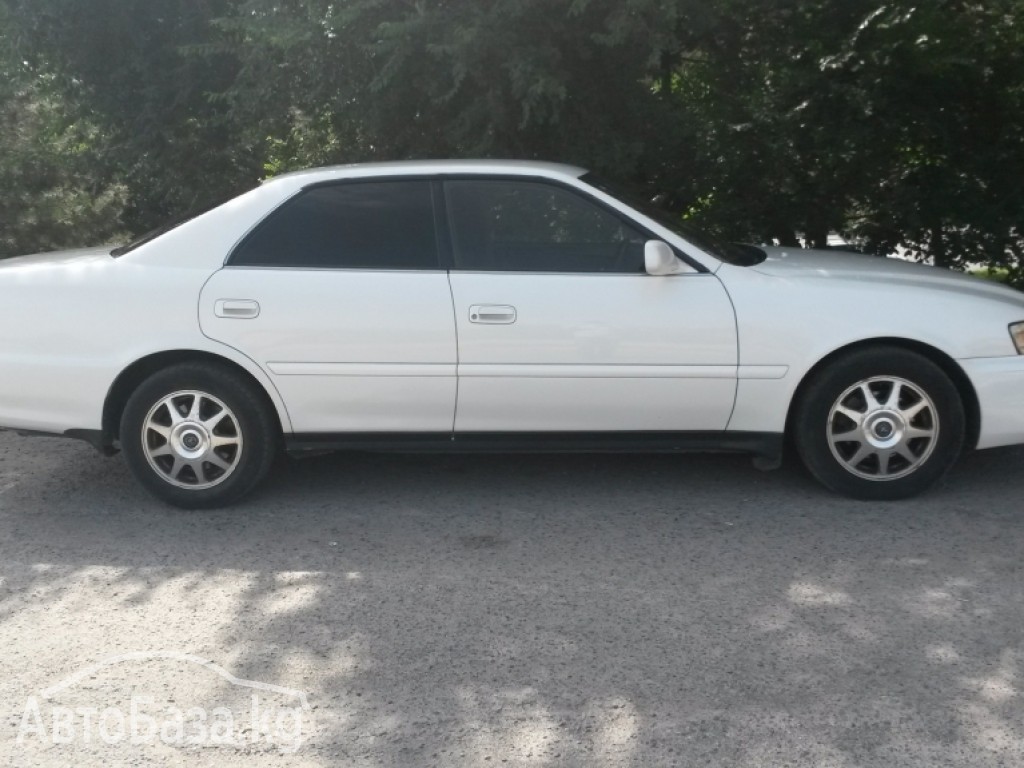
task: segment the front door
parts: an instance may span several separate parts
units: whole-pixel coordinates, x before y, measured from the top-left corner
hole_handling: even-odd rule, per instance
[[[734,405],[738,356],[735,316],[725,289],[714,275],[703,272],[653,278],[644,271],[643,244],[649,237],[641,228],[578,191],[543,181],[507,179],[447,180],[446,202],[452,233],[455,267],[450,276],[458,331],[459,383],[455,434],[503,432],[606,432],[715,431],[725,429]]]

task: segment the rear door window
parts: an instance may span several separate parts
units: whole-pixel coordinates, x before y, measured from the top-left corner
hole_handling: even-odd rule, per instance
[[[290,199],[268,216],[238,247],[229,260],[230,266],[347,269],[440,270],[431,182],[426,180],[386,180],[381,181],[341,183],[311,188]]]

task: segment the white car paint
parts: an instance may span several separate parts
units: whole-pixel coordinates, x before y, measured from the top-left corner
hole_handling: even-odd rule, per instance
[[[724,430],[734,405],[737,356],[735,316],[724,287],[712,274],[690,275],[685,279],[657,280],[645,275],[597,274],[450,273],[459,341],[459,391],[456,431],[585,431]],[[519,313],[515,323],[494,325],[471,322],[470,306],[482,304],[511,305]]]
[[[209,269],[131,259],[113,259],[106,248],[0,260],[0,422],[0,427],[59,434],[74,430],[101,430],[104,403],[116,378],[134,363],[155,354],[177,350],[199,351],[222,357],[242,367],[264,386],[286,431],[292,429],[286,408],[266,370],[238,350],[204,336],[199,328],[196,306],[199,292],[212,273]]]
[[[783,431],[790,401],[807,372],[833,352],[866,339],[897,339],[922,343],[944,353],[964,370],[976,390],[1024,388],[1024,360],[1015,349],[1007,328],[1024,310],[1024,294],[983,280],[936,268],[897,260],[858,255],[768,248],[769,260],[751,269],[726,265],[717,273],[733,299],[741,332],[741,360],[743,365],[770,365],[786,359],[791,373],[779,381],[740,381],[737,405],[728,429],[740,431]],[[979,448],[1024,442],[1024,409],[1011,412],[1002,403],[1019,401],[1017,397],[995,401],[979,399],[982,413]],[[994,379],[972,361],[1003,360]]]
[[[288,406],[295,432],[440,432],[452,430],[456,401],[456,335],[448,277],[444,272],[233,268],[216,272],[203,289],[199,301],[201,328],[208,337],[244,351],[268,371]],[[255,298],[260,306],[259,316],[251,320],[216,317],[215,302],[228,297]]]
[[[979,448],[1024,442],[1024,359],[1011,342],[1007,325],[1024,320],[1024,296],[1014,291],[930,267],[877,258],[771,249],[769,260],[755,268],[727,265],[637,211],[580,181],[582,169],[541,163],[419,162],[321,169],[277,178],[115,260],[102,248],[0,261],[0,427],[52,433],[103,430],[104,403],[116,379],[136,361],[166,351],[189,350],[220,356],[246,369],[270,395],[285,434],[325,432],[455,431],[603,431],[716,430],[782,433],[794,393],[809,371],[832,352],[868,339],[902,339],[925,345],[954,361],[979,396],[981,415]],[[452,174],[540,177],[573,186],[626,214],[707,270],[668,276],[490,274],[223,268],[231,249],[272,210],[310,184],[357,177]],[[487,325],[469,323],[470,306],[514,306],[516,323]],[[258,302],[260,312],[250,319],[217,317],[217,302]]]

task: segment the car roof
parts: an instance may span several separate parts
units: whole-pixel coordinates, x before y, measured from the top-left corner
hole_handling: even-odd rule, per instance
[[[535,161],[507,160],[425,160],[391,162],[365,163],[316,168],[283,174],[269,179],[267,184],[282,180],[300,180],[306,184],[349,178],[388,176],[457,174],[487,174],[534,175],[575,179],[585,174],[587,169],[565,164]]]

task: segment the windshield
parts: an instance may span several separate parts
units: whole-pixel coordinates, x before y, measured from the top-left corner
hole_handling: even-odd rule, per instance
[[[127,254],[190,221],[228,202],[248,190],[244,190],[236,192],[227,197],[220,197],[209,203],[198,206],[160,226],[111,251],[110,255],[116,258]]]
[[[729,264],[740,266],[752,266],[764,261],[767,255],[760,249],[752,246],[729,243],[684,222],[680,216],[662,208],[638,189],[621,184],[611,183],[593,174],[589,173],[581,177],[581,181],[621,201],[670,230],[702,250]]]

